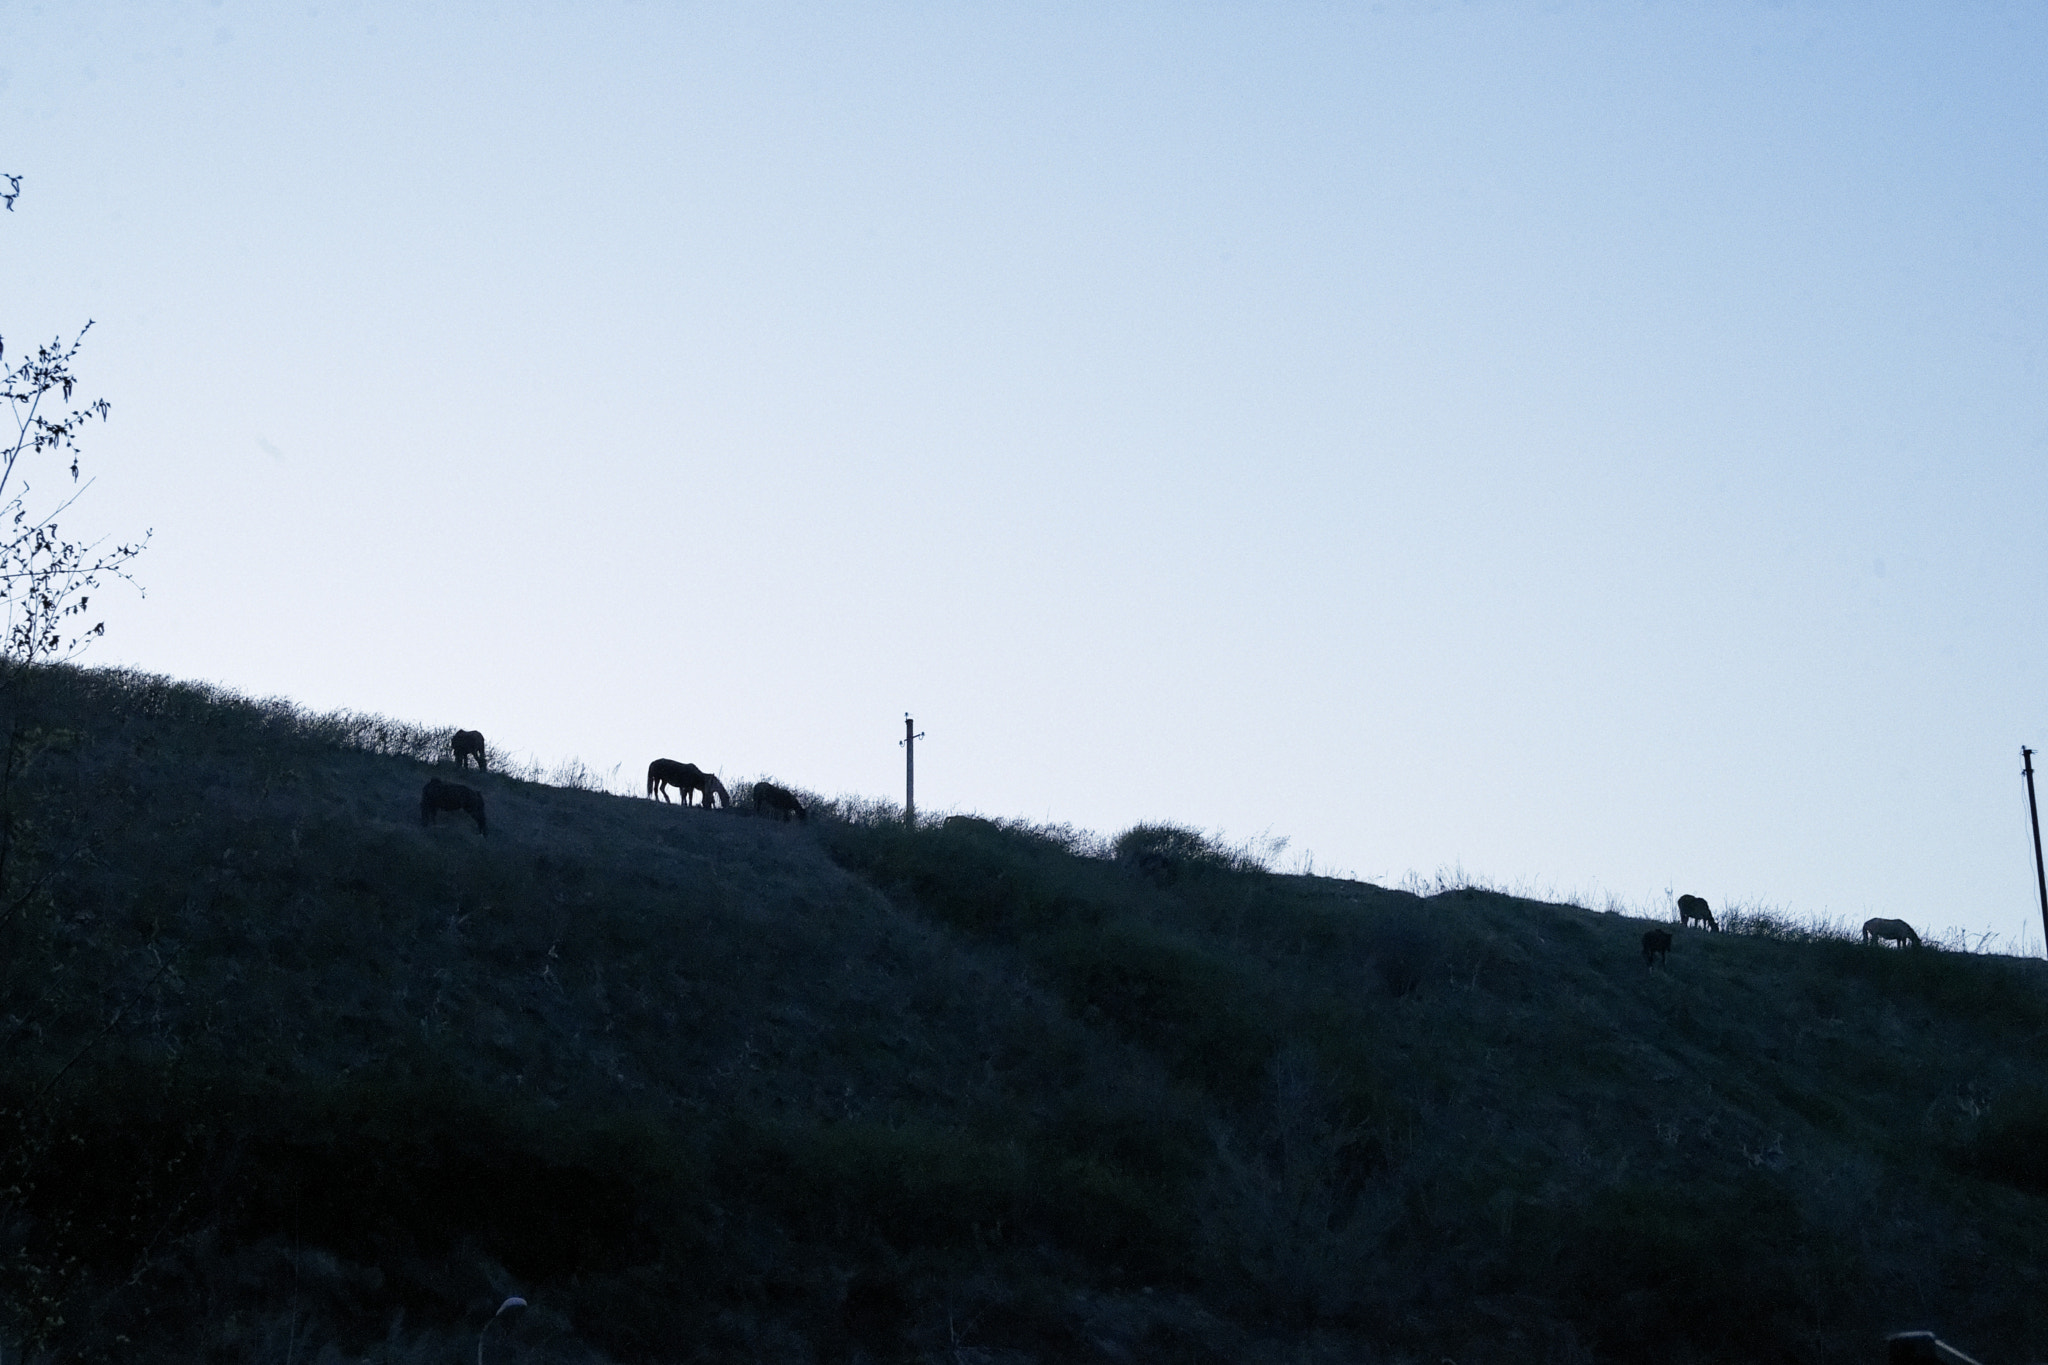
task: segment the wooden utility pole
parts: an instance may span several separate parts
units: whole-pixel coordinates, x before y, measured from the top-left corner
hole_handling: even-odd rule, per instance
[[[2044,925],[2044,938],[2048,938],[2048,872],[2044,872],[2042,845],[2035,792],[2034,776],[2031,764],[2031,749],[2023,746],[2023,772],[2026,780],[2037,872],[2037,878]],[[2044,942],[2044,947],[2048,947],[2048,942]]]
[[[922,732],[913,733],[914,723],[906,711],[904,720],[906,734],[900,745],[906,749],[906,786],[905,825],[915,825],[914,784],[914,744],[925,736]]]

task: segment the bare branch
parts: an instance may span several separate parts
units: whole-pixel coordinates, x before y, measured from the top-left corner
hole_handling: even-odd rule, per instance
[[[70,407],[78,381],[72,366],[93,323],[89,320],[68,344],[58,337],[11,367],[0,367],[0,399],[16,420],[13,441],[0,447],[0,538],[0,601],[6,605],[6,634],[0,641],[0,654],[21,663],[72,657],[104,634],[104,622],[86,622],[92,596],[104,580],[117,579],[135,585],[127,565],[146,548],[150,535],[103,550],[104,539],[81,543],[62,538],[58,521],[92,484],[81,479],[79,436],[92,419],[108,420],[112,405],[101,397]],[[64,462],[75,488],[53,505],[33,513],[28,501],[32,487],[17,475],[21,460],[54,454]],[[67,406],[55,416],[45,411],[45,399]]]

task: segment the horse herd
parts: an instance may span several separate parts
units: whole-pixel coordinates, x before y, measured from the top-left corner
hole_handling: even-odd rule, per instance
[[[681,804],[688,805],[693,794],[699,794],[703,807],[710,808],[715,797],[720,809],[730,808],[731,802],[726,789],[716,776],[704,772],[695,765],[668,759],[655,759],[649,766],[647,773],[647,794],[665,802],[670,800],[667,789],[675,787]],[[751,789],[756,815],[773,814],[785,823],[792,818],[807,822],[807,810],[793,793],[772,783],[757,781]]]
[[[730,809],[731,799],[721,780],[691,764],[663,758],[652,761],[647,772],[647,796],[670,802],[669,789],[674,789],[682,805],[690,805],[692,795],[700,796],[702,805],[709,809],[715,799],[720,809]],[[474,819],[480,834],[487,834],[487,819],[483,794],[465,785],[434,778],[427,781],[421,792],[420,811],[422,826],[433,825],[440,811],[467,813]],[[807,811],[797,796],[780,786],[764,781],[754,783],[751,790],[756,815],[773,814],[785,823],[791,819],[807,822]],[[460,729],[451,736],[450,747],[457,767],[464,770],[473,758],[479,771],[487,770],[486,747],[481,732]]]
[[[1903,920],[1873,917],[1863,925],[1862,942],[1895,942],[1903,946],[1921,947],[1921,941],[1915,930]],[[1719,926],[1707,902],[1702,898],[1690,894],[1678,897],[1677,906],[1682,929],[1697,921],[1702,922],[1711,932],[1719,932]],[[1670,932],[1658,928],[1643,933],[1641,942],[1645,966],[1653,968],[1659,960],[1668,961],[1668,954],[1674,940]]]
[[[673,799],[687,806],[694,795],[705,808],[730,809],[732,799],[720,779],[690,763],[661,758],[649,763],[646,794],[667,803]],[[440,811],[465,812],[473,816],[480,834],[486,833],[486,815],[483,795],[471,787],[435,778],[423,786],[420,807],[422,825],[432,825]],[[792,792],[762,780],[751,785],[755,815],[773,814],[782,821],[807,821],[806,808]],[[1922,944],[1917,932],[1902,919],[1872,918],[1863,925],[1863,942],[1892,942],[1917,948]],[[459,770],[473,759],[480,771],[486,769],[486,746],[481,732],[458,729],[451,738],[451,750]],[[1701,922],[1711,932],[1720,932],[1716,918],[1705,898],[1688,894],[1677,897],[1680,928]],[[1647,968],[1666,961],[1674,939],[1668,930],[1652,929],[1642,935],[1641,950]]]

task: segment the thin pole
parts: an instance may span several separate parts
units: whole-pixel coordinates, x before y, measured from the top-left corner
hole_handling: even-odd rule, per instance
[[[906,711],[904,719],[906,734],[901,744],[906,750],[906,786],[905,825],[915,825],[914,784],[914,747],[916,740],[924,738],[923,732],[913,733],[914,723]]]
[[[2043,917],[2044,936],[2048,936],[2048,871],[2044,871],[2042,845],[2035,792],[2034,776],[2031,764],[2031,749],[2023,746],[2023,769],[2027,787],[2037,872],[2037,880]]]

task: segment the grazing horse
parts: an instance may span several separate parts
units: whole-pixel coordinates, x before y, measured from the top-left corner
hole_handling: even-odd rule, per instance
[[[773,811],[785,823],[793,816],[800,821],[808,823],[806,810],[797,797],[787,790],[765,781],[755,782],[752,788],[756,816]]]
[[[485,739],[480,732],[472,730],[458,730],[452,735],[451,746],[458,768],[466,767],[468,758],[474,758],[480,771],[487,770]]]
[[[1668,960],[1668,953],[1673,941],[1672,936],[1665,930],[1649,930],[1642,935],[1642,952],[1647,968],[1655,966],[1657,960],[1661,958]]]
[[[487,834],[484,798],[479,792],[465,785],[430,778],[422,789],[420,804],[422,826],[434,824],[439,811],[467,811],[475,820],[480,834]]]
[[[710,807],[714,795],[722,808],[730,808],[730,798],[721,781],[692,764],[665,759],[658,759],[649,764],[647,776],[647,794],[668,802],[667,788],[675,787],[681,804],[689,805],[692,793],[701,793],[703,806]]]
[[[1890,918],[1872,918],[1863,925],[1863,939],[1865,943],[1891,941],[1904,946],[1921,947],[1921,941],[1914,929],[1904,921]]]
[[[1682,895],[1678,898],[1677,905],[1683,927],[1696,920],[1703,920],[1711,931],[1718,932],[1718,924],[1707,902],[1702,898],[1691,895]]]

